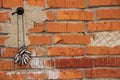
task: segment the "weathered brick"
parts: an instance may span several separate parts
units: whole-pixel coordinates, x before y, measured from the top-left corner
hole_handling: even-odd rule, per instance
[[[32,6],[37,6],[44,7],[44,0],[27,0],[27,3]]]
[[[95,67],[99,67],[99,66],[103,67],[107,66],[108,67],[120,67],[120,57],[101,57],[99,58],[95,58],[94,61]]]
[[[13,1],[9,0],[2,0],[3,2],[2,3],[2,7],[7,8],[12,8],[17,7],[20,6],[18,7],[23,6],[23,0],[11,0]]]
[[[49,23],[48,24],[48,32],[85,32],[86,28],[85,30],[85,24],[83,23],[61,23],[51,22]]]
[[[118,0],[89,0],[89,6],[109,6],[116,5],[120,5],[120,1]]]
[[[28,37],[30,41],[31,45],[47,45],[51,44],[51,37],[47,35],[29,35]]]
[[[85,8],[86,4],[84,3],[87,1],[83,0],[47,0],[48,2],[48,7],[53,8]]]
[[[54,67],[54,61],[51,59],[48,59],[44,60],[44,66],[49,69],[55,68]]]
[[[56,62],[56,68],[88,68],[92,67],[92,59],[88,58],[83,58],[79,59],[75,58],[70,58],[66,59],[56,59],[55,64]]]
[[[0,26],[0,31],[1,33],[2,29]]]
[[[44,56],[44,49],[42,47],[34,46],[29,46],[27,49],[30,51],[32,51],[32,56]]]
[[[28,72],[27,75],[27,80],[44,80],[45,76],[44,78],[44,73],[42,72],[36,71],[38,72]]]
[[[3,80],[25,80],[26,78],[26,74],[25,73],[17,72],[0,72],[0,79]]]
[[[17,48],[1,48],[1,57],[14,57],[17,51]]]
[[[54,38],[54,43],[68,44],[89,44],[90,42],[90,36],[88,35],[55,35]]]
[[[0,11],[0,22],[5,22],[9,20],[10,20],[8,12],[3,11],[5,12],[1,11]]]
[[[62,79],[66,80],[67,78],[67,80],[70,79],[79,79],[83,78],[83,74],[82,71],[78,70],[64,70],[56,71],[58,70],[54,71],[47,71],[46,75],[47,77],[47,79],[53,79],[51,80],[58,79],[56,80]]]
[[[89,11],[85,11],[71,10],[61,10],[57,11],[57,20],[88,20],[86,21],[90,20],[93,20],[94,16],[93,12]]]
[[[111,69],[105,68],[103,69],[104,68],[100,69],[92,69],[86,70],[86,77],[89,78],[104,78],[102,77],[109,78],[119,78],[120,76],[120,69],[113,69],[115,68]]]
[[[17,64],[16,65],[16,69],[30,69],[31,68],[30,64],[23,65],[21,66]]]
[[[48,20],[54,20],[55,19],[53,11],[49,11],[51,10],[47,11],[47,14]]]
[[[50,56],[83,56],[84,54],[84,48],[79,48],[65,47],[49,47],[47,50],[47,55]]]
[[[0,7],[2,7],[2,0],[0,0]]]
[[[92,32],[97,31],[116,31],[120,30],[120,26],[119,28],[120,24],[120,22],[116,21],[117,22],[94,22],[96,23],[93,22],[88,24],[88,31]]]
[[[4,46],[5,44],[5,40],[8,38],[4,36],[0,36],[0,46]]]
[[[0,60],[0,70],[14,70],[14,61],[12,60]]]
[[[83,78],[83,75],[81,71],[79,70],[64,70],[66,71],[61,71],[60,74],[60,79],[78,79]]]
[[[120,17],[119,13],[120,15],[120,9],[105,9],[103,10],[98,10],[97,13],[97,19],[119,19]]]
[[[45,30],[45,24],[43,23],[34,23],[34,28],[29,29],[28,32],[39,33],[40,32],[44,32]]]
[[[120,46],[112,47],[98,46],[88,46],[87,49],[87,54],[90,55],[98,55],[109,54],[113,55],[120,54]]]

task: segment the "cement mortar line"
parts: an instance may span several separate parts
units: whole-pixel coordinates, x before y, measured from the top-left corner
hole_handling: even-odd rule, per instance
[[[65,11],[70,10],[80,10],[91,11],[95,9],[98,9],[96,10],[101,9],[119,9],[120,6],[118,5],[114,6],[97,6],[91,7],[79,8],[71,8],[73,7],[69,8],[64,8],[66,7],[62,8],[64,7],[56,8],[46,8],[43,10],[67,10]]]

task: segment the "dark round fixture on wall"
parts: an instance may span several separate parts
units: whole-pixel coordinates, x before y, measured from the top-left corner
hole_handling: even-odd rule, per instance
[[[12,13],[13,16],[16,12],[18,15],[23,15],[24,14],[24,10],[23,7],[18,7],[15,12]]]

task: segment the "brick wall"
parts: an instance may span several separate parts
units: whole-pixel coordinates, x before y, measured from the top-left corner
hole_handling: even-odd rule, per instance
[[[120,76],[120,19],[120,0],[0,0],[0,75],[0,80],[45,80],[49,79],[54,80],[54,79],[61,80],[59,79],[68,80],[119,80]],[[9,35],[9,28],[6,32],[7,24],[6,26],[2,26],[1,24],[4,24],[11,23],[12,19],[11,18],[11,10],[19,6],[26,6],[24,5],[25,1],[28,5],[33,6],[35,6],[42,7],[46,13],[47,17],[47,19],[42,23],[33,22],[33,26],[31,29],[27,30],[27,37],[30,43],[28,47],[28,49],[32,51],[33,52],[31,61],[27,65],[23,66],[19,66],[18,64],[14,63],[14,57],[16,53],[17,49],[17,47],[11,47],[6,46],[6,42],[10,37],[14,37]],[[13,25],[11,28],[14,27]]]

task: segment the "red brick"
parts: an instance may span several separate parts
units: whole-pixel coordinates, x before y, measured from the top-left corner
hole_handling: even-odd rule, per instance
[[[0,7],[2,7],[2,0],[0,0]]]
[[[100,23],[96,22],[97,23],[91,22],[93,23],[89,23],[88,26],[88,31],[92,32],[97,31],[107,31],[108,30],[109,31],[111,27],[111,23],[109,22],[98,22]]]
[[[17,49],[15,48],[2,48],[1,51],[1,57],[9,57],[7,58],[11,57],[14,57],[17,51]]]
[[[52,80],[60,80],[60,79],[64,80],[62,79],[67,80],[75,79],[79,79],[83,78],[83,74],[81,70],[71,70],[67,69],[69,70],[61,70],[57,71],[59,70],[52,71],[54,70],[48,71],[47,71],[46,75],[47,79]]]
[[[36,46],[31,46],[27,48],[29,49],[28,50],[32,52],[32,56],[44,56],[44,52],[43,48]]]
[[[0,72],[0,80],[25,80],[26,78],[26,74],[25,73],[17,72]]]
[[[94,17],[93,12],[89,11],[85,11],[71,10],[67,11],[69,10],[60,10],[58,11],[57,12],[57,20],[93,20]]]
[[[9,0],[3,0],[3,2],[2,7],[7,8],[12,8],[17,7],[20,6],[18,7],[23,6],[23,0],[11,0],[13,1]]]
[[[2,29],[0,26],[0,31],[1,33]]]
[[[37,6],[44,7],[44,0],[27,0],[27,3],[32,6]]]
[[[120,67],[120,57],[101,57],[99,58],[95,58],[94,61],[95,67],[106,67],[104,66],[109,67]]]
[[[94,22],[96,23],[93,22],[91,23],[89,23],[88,26],[88,31],[92,32],[97,31],[114,31],[117,30],[115,31],[120,30],[120,26],[119,28],[120,24],[120,22]]]
[[[97,13],[97,19],[119,19],[120,17],[119,13],[120,15],[120,9],[105,9],[103,10],[98,10]]]
[[[61,23],[51,22],[49,23],[48,24],[48,32],[85,32],[86,28],[85,30],[85,24],[83,23]]]
[[[50,56],[83,56],[84,54],[84,48],[79,48],[65,47],[49,47],[47,50],[47,55]]]
[[[30,41],[31,45],[47,45],[51,44],[51,37],[47,35],[29,35],[28,37]]]
[[[106,54],[115,55],[120,54],[120,46],[112,47],[98,46],[88,46],[87,49],[87,54],[90,55],[101,55]]]
[[[40,32],[44,32],[45,30],[45,24],[43,23],[34,23],[34,28],[29,29],[28,32],[39,33]]]
[[[55,68],[54,67],[54,61],[51,59],[47,60],[45,60],[44,63],[45,67],[49,69]]]
[[[54,20],[55,19],[53,11],[49,11],[51,10],[47,11],[47,14],[48,20]]]
[[[29,72],[27,75],[27,80],[44,80],[44,73],[40,72],[36,71],[38,72]]]
[[[0,11],[0,22],[5,22],[9,20],[10,20],[8,12],[6,12]]]
[[[0,70],[14,70],[14,61],[12,60],[0,60]]]
[[[5,44],[5,40],[8,38],[4,36],[0,36],[0,46],[4,46]]]
[[[21,66],[16,63],[16,69],[30,69],[32,67],[28,64],[24,65]]]
[[[118,0],[89,0],[89,6],[109,6],[116,5],[120,5],[120,1]]]
[[[83,76],[82,71],[78,70],[65,70],[60,72],[60,77],[58,78],[63,79],[78,79],[83,78]]]
[[[79,59],[75,58],[70,58],[66,59],[56,59],[55,64],[56,62],[56,68],[88,68],[92,67],[92,59],[88,58],[83,58]]]
[[[83,0],[48,0],[48,7],[53,8],[85,8],[86,4],[84,3],[87,1]]]
[[[90,36],[88,35],[55,35],[54,38],[54,43],[68,44],[89,44],[90,42]]]
[[[106,68],[108,69],[103,68],[105,69],[92,69],[86,70],[86,77],[89,78],[104,78],[102,77],[107,78],[120,78],[120,69],[112,69]]]

